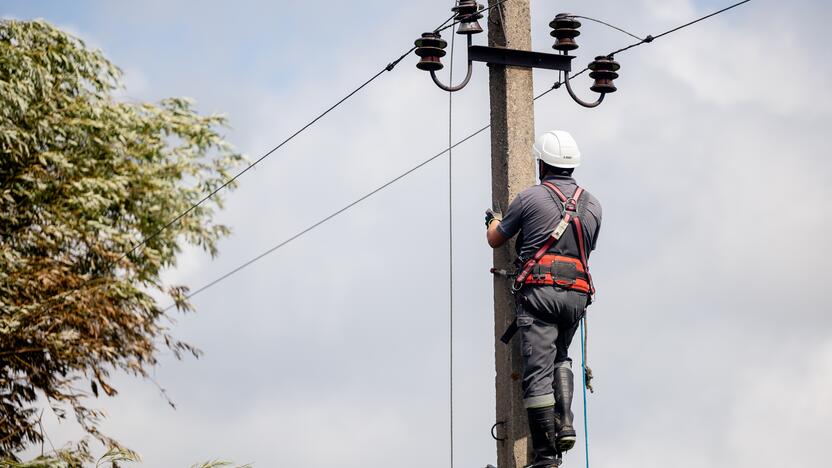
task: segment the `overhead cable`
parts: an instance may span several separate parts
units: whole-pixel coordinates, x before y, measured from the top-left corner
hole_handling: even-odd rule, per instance
[[[313,230],[392,185],[447,153],[450,149],[454,149],[488,129],[491,125],[487,125],[470,134],[449,147],[423,161],[410,169],[379,186],[375,189],[362,196],[283,241],[242,264],[225,274],[185,296],[185,298],[189,299],[221,282],[277,250],[283,247]],[[169,310],[176,305],[171,305],[164,310]]]
[[[492,125],[488,124],[463,138],[452,145],[433,155],[413,167],[384,183],[373,190],[323,218],[319,221],[300,231],[294,235],[281,242],[196,290],[185,295],[185,299],[190,299],[230,277],[263,258],[306,234],[392,185],[401,180],[480,134],[489,129]],[[553,86],[535,97],[534,100],[541,98],[559,87]],[[170,305],[165,310],[175,307],[175,305]]]
[[[192,212],[251,169],[299,135],[364,88],[386,72],[394,70],[395,66],[416,49],[413,47],[365,81],[342,98],[267,152],[252,163],[206,195],[196,203],[173,218],[160,228],[134,245],[108,265],[116,265],[150,241],[155,238]],[[81,285],[54,295],[36,306],[45,306],[56,300],[82,290],[82,288],[93,283],[95,278],[84,281]]]
[[[454,348],[454,307],[453,282],[454,278],[453,263],[453,185],[452,166],[453,158],[452,152],[453,146],[453,92],[449,91],[448,96],[448,210],[449,260],[448,264],[449,272],[449,404],[450,460],[450,468],[454,468],[454,374],[453,370],[454,358],[453,352]],[[455,42],[456,35],[452,34],[451,40],[449,62],[449,83],[453,83],[453,77]]]
[[[393,70],[397,65],[414,51],[417,47],[413,46],[400,56],[388,64],[339,100],[257,159],[252,163],[207,194],[197,202],[171,219],[160,228],[133,245],[130,249],[123,253],[115,260],[110,262],[109,266],[116,265],[178,222],[238,179],[244,174],[291,141],[385,73]],[[38,307],[44,307],[58,299],[63,298],[93,283],[97,278],[86,280],[81,285],[54,295],[33,306]],[[458,15],[454,14],[441,24],[435,30],[446,29],[458,23],[458,21],[449,26],[445,25]],[[490,10],[493,7],[481,10]]]
[[[617,54],[639,46],[646,43],[650,43],[654,40],[688,27],[695,24],[749,2],[753,0],[744,0],[707,15],[698,18],[694,20],[661,33],[655,36],[649,35],[642,39],[638,42],[617,50],[607,55],[608,57],[612,57]]]
[[[604,25],[621,32],[630,36],[638,40],[643,41],[644,39],[624,29],[603,21],[590,17],[578,15],[569,15],[566,17],[573,18],[577,18],[584,19],[598,23]]]
[[[125,258],[172,226],[184,217],[213,197],[219,192],[230,185],[240,177],[316,123],[328,114],[374,81],[386,72],[392,71],[396,65],[409,55],[416,48],[414,46],[398,58],[391,62],[342,98],[282,141],[277,145],[265,153],[252,163],[220,185],[186,210],[175,217],[159,229],[136,244],[128,251],[123,254],[113,263],[117,263]]]
[[[190,299],[230,277],[247,267],[304,235],[392,185],[478,135],[490,128],[489,124],[470,134],[447,148],[425,160],[343,207],[310,226],[237,267],[225,274],[185,296],[186,299]],[[645,43],[648,43],[657,38],[667,35],[748,2],[752,0],[745,0],[680,26],[664,32],[648,41],[643,41],[608,54],[609,57]],[[559,88],[565,83],[557,81],[551,87],[534,97],[534,102]],[[570,79],[587,72],[590,68],[587,67],[572,75]],[[175,305],[170,305],[165,310],[175,307]]]
[[[299,135],[378,78],[386,72],[392,71],[399,63],[417,48],[413,46],[398,58],[391,62],[342,98],[274,147],[265,153],[252,163],[219,186],[183,212],[173,218],[159,229],[136,244],[131,249],[120,256],[114,263],[119,262],[159,235],[231,184],[244,174]],[[447,22],[457,17],[454,15],[437,27],[434,32],[439,32],[452,27],[465,20],[469,15],[450,24]],[[478,10],[476,15],[492,9],[510,0],[503,0],[491,6]]]

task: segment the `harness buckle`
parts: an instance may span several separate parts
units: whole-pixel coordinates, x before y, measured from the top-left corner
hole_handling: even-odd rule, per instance
[[[563,203],[562,216],[566,214],[567,211],[572,212],[576,212],[577,210],[577,205],[578,201],[573,198],[569,198],[564,202]]]
[[[541,281],[545,280],[546,274],[545,270],[544,269],[540,263],[537,263],[532,270],[531,274],[532,278],[536,281]]]

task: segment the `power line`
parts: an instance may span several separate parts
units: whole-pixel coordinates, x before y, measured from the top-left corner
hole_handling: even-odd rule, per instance
[[[285,139],[275,147],[265,153],[251,164],[206,195],[196,203],[172,219],[156,231],[136,244],[129,250],[123,254],[113,263],[116,264],[159,235],[231,184],[244,174],[306,130],[332,111],[386,72],[392,71],[400,62],[417,48],[414,46],[390,63],[330,107]],[[475,14],[467,15],[446,26],[448,22],[458,15],[453,15],[434,31],[439,32],[452,27],[484,11],[488,11],[510,0],[502,0],[494,5],[478,10]]]
[[[252,163],[213,190],[187,209],[170,220],[160,228],[141,240],[109,264],[109,266],[116,265],[178,222],[238,179],[247,172],[309,128],[385,73],[391,71],[403,60],[415,50],[415,45],[400,56],[388,64],[342,98],[260,157]],[[65,297],[93,283],[97,278],[91,278],[75,288],[56,294],[42,301],[39,307],[44,306],[60,298]],[[457,16],[456,12],[442,23],[435,31],[443,30],[458,24],[460,20],[447,26],[445,25]],[[489,10],[494,7],[490,7],[479,11]],[[509,0],[502,0],[501,4]]]
[[[381,191],[392,185],[447,153],[449,149],[453,149],[463,144],[491,127],[489,124],[470,134],[450,147],[445,149],[423,161],[410,169],[388,181],[371,191],[317,222],[242,264],[225,274],[191,293],[187,294],[184,298],[189,299],[210,288],[247,267],[304,235],[371,197]],[[166,311],[176,306],[174,305],[166,307]]]
[[[375,189],[278,244],[244,263],[218,278],[203,286],[191,293],[187,294],[184,298],[189,299],[212,287],[295,240],[392,185],[435,160],[490,128],[490,123],[450,146],[383,184]],[[738,6],[752,0],[746,0],[738,3],[660,34],[656,38],[664,36]],[[536,101],[562,86],[565,82],[557,81],[550,88],[535,96],[533,100]],[[618,50],[609,54],[611,56],[652,41],[651,39]],[[572,79],[588,71],[588,67],[584,68],[570,77]],[[176,306],[172,305],[167,307],[166,311]]]
[[[306,130],[332,111],[349,99],[386,72],[392,71],[396,65],[417,48],[414,46],[395,60],[391,62],[371,77],[365,81],[342,98],[292,134],[252,163],[206,195],[200,200],[189,208],[172,219],[159,229],[133,246],[130,250],[121,255],[114,263],[118,263],[125,258],[175,224],[236,180]]]
[[[449,147],[423,161],[410,169],[383,184],[375,189],[327,216],[317,222],[242,264],[225,274],[185,296],[187,300],[201,293],[263,258],[311,231],[390,186],[445,154],[451,149],[455,148],[488,129],[490,124],[476,131]],[[176,306],[174,305],[166,307],[166,311]]]
[[[445,26],[456,17],[456,13],[452,14],[452,15],[436,28],[432,31],[435,33],[438,33],[448,28]]]
[[[604,25],[628,35],[638,40],[643,41],[644,39],[624,29],[598,19],[593,18],[585,16],[577,15],[569,15],[568,18],[577,18],[584,19],[598,23]]]
[[[361,84],[305,125],[285,139],[279,144],[264,154],[251,164],[216,188],[186,210],[172,219],[159,229],[143,239],[121,255],[115,260],[109,263],[109,267],[117,264],[179,221],[235,181],[244,174],[306,130],[386,72],[391,71],[417,47],[414,46]],[[74,288],[54,295],[40,303],[44,306],[60,298],[81,290],[94,282],[96,278],[91,278]]]
[[[612,57],[617,54],[639,46],[646,43],[650,43],[654,40],[675,32],[685,28],[732,9],[749,2],[753,0],[744,0],[717,11],[701,17],[689,22],[666,31],[655,36],[649,35],[642,39],[638,42],[617,50],[609,54],[608,57]]]
[[[490,128],[490,123],[470,134],[436,154],[428,158],[410,169],[388,181],[370,192],[348,204],[292,236],[242,264],[225,274],[185,296],[186,299],[190,299],[219,283],[295,240],[357,205],[392,185],[473,138]],[[543,97],[560,86],[556,82],[557,86],[552,87],[535,97],[534,101]],[[167,307],[165,311],[172,309],[176,304]]]
[[[448,210],[449,260],[448,264],[449,268],[449,407],[450,415],[449,419],[450,445],[450,467],[454,468],[454,374],[453,370],[454,356],[453,352],[454,346],[453,334],[454,327],[453,278],[454,280],[453,261],[453,193],[452,158],[453,136],[452,130],[453,118],[453,92],[448,91]],[[455,34],[452,34],[451,40],[449,62],[449,83],[453,83],[453,71],[455,44]]]
[[[655,40],[661,37],[692,25],[717,15],[746,3],[750,2],[752,0],[745,0],[734,4],[715,12],[699,18],[683,25],[677,27],[664,32],[654,37]]]

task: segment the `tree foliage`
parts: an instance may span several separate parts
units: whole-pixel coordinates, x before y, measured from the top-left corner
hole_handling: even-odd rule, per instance
[[[108,379],[115,370],[146,378],[161,349],[170,349],[178,357],[199,350],[172,337],[164,321],[167,309],[150,295],[160,291],[182,311],[190,309],[184,287],[166,287],[159,278],[161,270],[173,266],[184,243],[196,244],[214,254],[217,242],[229,229],[211,220],[222,200],[215,197],[158,235],[154,234],[209,192],[220,186],[242,159],[218,132],[226,125],[223,116],[198,114],[189,100],[177,98],[163,100],[159,104],[131,103],[118,98],[121,72],[98,51],[89,50],[83,42],[41,21],[29,22],[2,20],[0,24],[0,459],[43,439],[36,420],[39,401],[46,401],[59,417],[73,415],[88,433],[111,446],[115,443],[97,429],[102,413],[87,406],[90,396],[116,394]],[[144,238],[146,245],[122,257]]]
[[[76,450],[60,450],[50,454],[45,454],[26,462],[19,462],[0,459],[0,467],[5,468],[76,468],[83,465],[84,461],[90,461],[87,455],[80,453]],[[112,447],[95,462],[94,468],[117,468],[129,463],[141,463],[141,458],[137,454],[128,450]],[[254,464],[237,465],[231,462],[219,460],[213,460],[191,465],[191,468],[253,468]]]
[[[69,449],[58,450],[49,454],[43,454],[32,460],[25,462],[21,462],[10,460],[4,460],[0,459],[0,467],[7,468],[78,468],[82,466],[86,463],[97,468],[118,468],[125,463],[136,463],[141,462],[140,456],[134,452],[123,448],[111,447],[94,463],[94,466],[87,450]]]

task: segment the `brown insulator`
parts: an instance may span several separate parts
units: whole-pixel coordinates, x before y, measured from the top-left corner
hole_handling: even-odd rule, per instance
[[[436,32],[427,32],[422,34],[420,38],[415,41],[416,48],[415,53],[420,57],[420,61],[416,65],[420,70],[429,71],[436,71],[441,70],[444,66],[441,62],[441,57],[446,55],[445,49],[447,46],[447,42],[441,38],[440,34]]]
[[[478,20],[484,16],[478,12],[483,8],[474,0],[459,0],[456,6],[451,9],[456,13],[454,20],[459,22],[459,26],[456,33],[466,35],[482,33],[483,29]]]
[[[561,13],[556,16],[554,20],[550,22],[550,27],[554,30],[549,34],[557,39],[552,48],[561,51],[569,51],[577,49],[579,47],[575,39],[580,33],[579,29],[582,24],[568,13]]]
[[[589,76],[595,80],[590,89],[595,92],[601,93],[605,94],[615,92],[617,89],[613,82],[620,75],[616,72],[620,69],[620,64],[608,56],[597,56],[594,61],[590,63],[588,67],[591,71]]]

